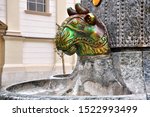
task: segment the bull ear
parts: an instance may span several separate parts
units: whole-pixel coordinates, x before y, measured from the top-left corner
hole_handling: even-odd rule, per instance
[[[89,13],[85,16],[84,20],[85,18],[85,20],[88,24],[95,25],[96,23],[96,18],[94,14],[90,13]]]
[[[67,9],[67,12],[69,16],[77,14],[77,12],[73,9],[71,7]]]
[[[85,14],[89,13],[89,10],[81,6],[81,4],[77,3],[76,5],[75,3],[75,8],[77,12],[77,13],[81,14]]]

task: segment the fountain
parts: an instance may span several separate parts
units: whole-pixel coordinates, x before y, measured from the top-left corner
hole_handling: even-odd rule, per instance
[[[70,75],[59,76],[54,76],[49,79],[26,82],[2,88],[0,94],[0,99],[16,99],[20,100],[25,99],[61,99],[65,100],[74,99],[117,99],[115,100],[124,99],[142,99],[144,100],[149,99],[149,89],[148,85],[149,73],[149,59],[150,55],[149,48],[149,36],[149,32],[145,33],[142,29],[147,29],[143,23],[140,24],[140,33],[137,33],[137,28],[134,24],[131,31],[130,23],[135,23],[137,19],[131,20],[129,18],[134,18],[132,14],[130,14],[127,20],[125,16],[124,18],[125,12],[121,11],[129,8],[125,5],[130,5],[135,0],[131,0],[131,2],[127,2],[115,0],[110,1],[106,0],[95,6],[92,4],[91,0],[82,0],[82,5],[78,4],[75,5],[75,10],[71,8],[67,9],[69,16],[62,24],[59,28],[56,37],[56,45],[57,49],[62,51],[66,54],[73,55],[75,52],[78,56],[77,64],[74,70]],[[137,7],[138,2],[134,2],[132,5]],[[148,14],[146,18],[150,18]],[[88,6],[86,8],[82,6]],[[143,5],[143,2],[140,3]],[[149,13],[147,10],[147,14]],[[150,20],[147,21],[145,24]]]

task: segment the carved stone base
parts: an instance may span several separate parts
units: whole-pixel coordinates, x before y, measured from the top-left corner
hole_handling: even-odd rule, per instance
[[[131,92],[126,86],[120,76],[118,79],[114,69],[112,60],[110,56],[111,55],[101,55],[97,56],[88,56],[80,57],[78,61],[77,65],[72,75],[73,75],[73,86],[70,90],[69,94],[66,95],[100,95],[98,96],[105,95],[120,95],[131,94]]]

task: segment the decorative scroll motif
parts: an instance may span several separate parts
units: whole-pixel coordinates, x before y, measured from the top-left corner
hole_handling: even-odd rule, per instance
[[[89,10],[92,12],[106,24],[108,31],[110,39],[109,38],[110,44],[110,45],[112,48],[119,47],[146,47],[150,46],[150,0],[103,0],[100,6],[96,7],[93,4],[92,6],[91,0],[81,0],[84,7],[85,6],[90,6]]]
[[[122,0],[120,5],[121,7],[120,12],[121,10],[121,15],[125,14],[124,15],[124,18],[122,15],[120,20],[122,21],[121,27],[122,25],[121,30],[120,34],[121,33],[125,32],[124,33],[123,38],[122,35],[120,35],[122,43],[121,47],[122,46],[126,46],[124,47],[132,46],[130,47],[135,46],[139,47],[143,46],[142,41],[143,43],[143,38],[141,38],[141,31],[140,33],[141,28],[140,25],[141,27],[140,14],[140,0],[127,0],[126,2],[123,0]],[[123,5],[123,9],[122,7]]]
[[[101,21],[97,21],[96,17],[85,8],[84,8],[79,4],[77,4],[75,5],[76,11],[71,8],[68,9],[68,13],[70,17],[66,19],[60,27],[59,26],[58,32],[56,36],[56,46],[58,50],[62,50],[65,54],[71,55],[75,53],[80,56],[85,56],[89,55],[89,56],[93,55],[97,55],[108,54],[109,50],[108,41],[108,34],[105,26]]]

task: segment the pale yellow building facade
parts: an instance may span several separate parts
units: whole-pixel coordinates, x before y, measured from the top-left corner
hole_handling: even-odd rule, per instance
[[[8,26],[7,32],[3,37],[4,42],[3,45],[5,46],[4,51],[4,63],[3,68],[2,77],[1,81],[3,86],[24,81],[49,78],[52,74],[62,74],[62,69],[61,58],[57,54],[55,49],[55,45],[54,41],[57,28],[56,24],[61,24],[63,20],[67,17],[66,9],[71,6],[73,7],[76,2],[80,2],[80,0],[0,0],[0,20]],[[76,61],[76,55],[70,57],[65,55],[65,59],[66,71],[67,73],[71,73],[75,65]],[[35,9],[34,7],[35,4]]]

